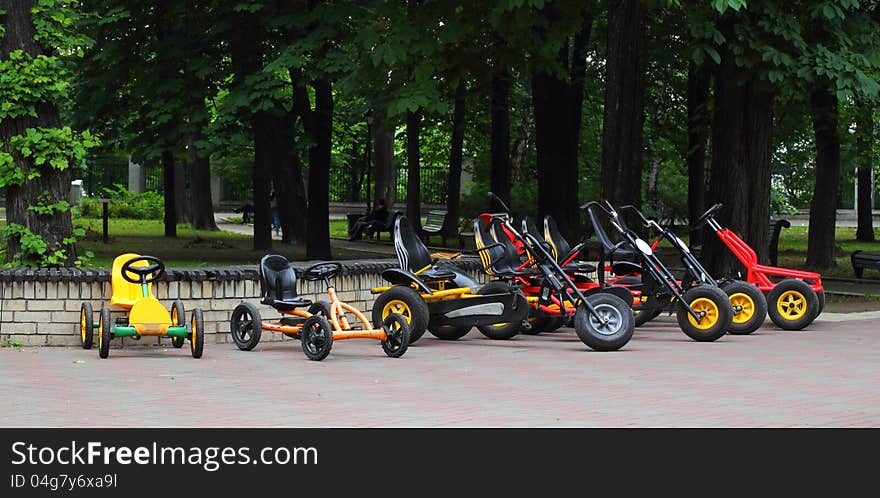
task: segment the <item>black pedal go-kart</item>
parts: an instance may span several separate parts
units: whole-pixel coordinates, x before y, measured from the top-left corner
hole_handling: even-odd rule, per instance
[[[633,307],[637,315],[642,315],[640,320],[658,315],[669,301],[678,303],[676,314],[678,325],[689,338],[702,342],[716,341],[730,330],[733,318],[733,308],[726,293],[716,286],[703,283],[685,288],[656,254],[652,247],[627,226],[613,206],[606,201],[602,204],[592,201],[580,206],[588,212],[595,233],[601,244],[600,258],[598,266],[600,285],[623,285],[633,290],[640,290],[644,300],[641,306]],[[620,242],[612,243],[602,223],[603,216],[620,236]],[[610,266],[613,275],[629,277],[626,281],[622,278],[611,281],[605,277],[606,261],[613,262]],[[621,261],[620,257],[633,257],[639,262]]]
[[[664,237],[679,254],[685,270],[680,282],[685,291],[696,285],[701,284],[718,287],[727,294],[733,309],[732,323],[728,332],[735,335],[751,334],[762,325],[767,314],[767,300],[761,291],[753,284],[731,278],[714,279],[681,239],[675,234],[671,227],[671,220],[666,223],[659,223],[655,220],[646,218],[643,213],[633,205],[621,206],[620,211],[628,210],[634,213],[641,221],[645,228],[655,230],[659,235],[651,246],[655,251]],[[644,305],[646,312],[637,317],[637,323],[642,316],[646,322],[658,313],[674,309],[675,303],[668,298],[663,302],[659,302],[650,295],[648,301]]]
[[[480,237],[476,245],[485,249],[480,255],[486,272],[498,278],[517,281],[521,281],[524,277],[531,282],[537,281],[538,295],[529,297],[530,306],[558,316],[574,316],[574,328],[579,339],[592,349],[599,351],[615,351],[626,345],[632,337],[635,328],[632,308],[619,294],[630,296],[626,291],[611,287],[606,289],[596,288],[584,292],[552,254],[549,244],[528,231],[519,232],[511,223],[512,217],[506,204],[493,193],[489,191],[489,197],[498,203],[504,212],[489,215],[489,232],[496,243],[492,243],[483,235],[482,218],[475,219],[475,236]],[[527,261],[523,263],[515,243],[520,243],[525,250]]]
[[[399,216],[395,222],[394,231],[394,244],[400,267],[385,270],[381,276],[392,285],[373,288],[371,292],[378,295],[373,307],[372,318],[380,324],[389,314],[398,313],[406,319],[410,327],[410,343],[417,341],[427,330],[438,339],[455,340],[464,336],[475,326],[487,337],[494,339],[509,339],[519,332],[522,321],[526,319],[529,307],[525,297],[518,289],[504,282],[493,282],[482,286],[451,263],[451,258],[434,258],[412,228],[405,216]],[[461,257],[459,253],[452,257]]]

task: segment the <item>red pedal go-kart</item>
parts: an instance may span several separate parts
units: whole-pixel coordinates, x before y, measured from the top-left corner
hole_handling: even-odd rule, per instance
[[[720,202],[710,207],[699,219],[699,224],[707,224],[716,235],[734,255],[746,269],[746,281],[755,285],[758,289],[767,294],[768,314],[774,324],[785,330],[800,330],[812,323],[824,308],[825,298],[820,273],[781,268],[759,264],[755,251],[730,229],[724,228],[714,219],[714,214],[723,206]]]

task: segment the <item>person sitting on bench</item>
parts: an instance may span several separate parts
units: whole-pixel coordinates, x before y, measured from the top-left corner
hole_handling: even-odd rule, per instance
[[[374,226],[380,225],[387,220],[389,212],[386,206],[384,199],[377,199],[376,206],[371,212],[357,220],[351,234],[349,240],[353,241],[361,239],[363,231],[368,228],[372,230]]]

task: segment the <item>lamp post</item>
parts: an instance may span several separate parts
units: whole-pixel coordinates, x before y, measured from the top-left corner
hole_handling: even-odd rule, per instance
[[[372,134],[371,127],[373,122],[372,107],[370,107],[365,113],[364,115],[367,126],[366,158],[366,195],[367,213],[371,210],[372,205],[371,198],[371,160],[372,138]]]

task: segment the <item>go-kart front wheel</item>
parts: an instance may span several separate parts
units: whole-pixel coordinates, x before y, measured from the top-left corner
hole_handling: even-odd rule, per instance
[[[80,328],[81,346],[84,349],[90,349],[93,344],[93,334],[94,330],[93,325],[93,310],[91,304],[87,302],[83,302],[81,306]]]
[[[756,330],[762,325],[767,314],[767,302],[765,297],[756,286],[747,282],[735,280],[722,286],[722,290],[727,294],[733,309],[733,317],[729,333],[735,335],[743,335],[750,334]]]
[[[202,357],[204,345],[204,323],[202,310],[196,307],[193,311],[188,329],[192,357],[197,359]]]
[[[582,342],[592,349],[598,351],[615,351],[627,344],[633,335],[635,326],[632,311],[630,305],[615,295],[607,293],[597,293],[586,297],[587,301],[593,308],[596,313],[591,313],[585,304],[581,304],[576,313],[574,323],[575,332]]]
[[[171,318],[172,326],[180,326],[185,320],[185,309],[182,301],[178,299],[174,301],[171,310]],[[170,339],[174,348],[182,348],[185,342],[185,338],[175,336]]]
[[[382,348],[386,355],[393,358],[399,358],[407,351],[409,343],[409,326],[403,316],[394,313],[386,317],[382,325],[387,337],[382,343]]]
[[[112,338],[113,324],[111,318],[110,308],[105,306],[101,310],[99,320],[99,358],[107,358],[109,355],[109,349]]]
[[[325,317],[318,315],[314,315],[306,319],[301,331],[301,343],[303,351],[309,360],[320,361],[327,357],[332,347],[333,341],[333,330],[329,322]]]
[[[463,326],[447,325],[436,324],[428,326],[428,331],[437,338],[443,340],[456,340],[468,334],[472,327],[470,326]]]
[[[250,303],[246,302],[241,302],[233,311],[230,321],[230,330],[233,341],[240,350],[247,351],[252,350],[260,341],[262,329],[262,321],[257,307]]]
[[[786,278],[777,283],[767,296],[768,314],[775,325],[785,330],[800,330],[808,326],[818,316],[820,300],[815,291],[806,283],[802,280],[793,278]]]
[[[677,314],[677,321],[682,331],[690,338],[702,342],[711,342],[723,337],[730,328],[733,316],[733,309],[727,294],[718,287],[707,285],[698,285],[684,292]],[[690,314],[685,305],[689,306],[700,318],[699,322]]]

